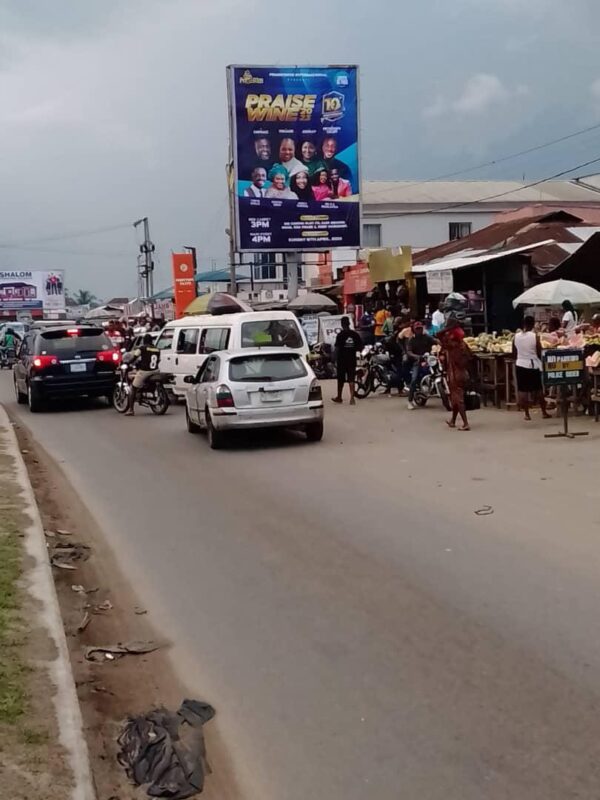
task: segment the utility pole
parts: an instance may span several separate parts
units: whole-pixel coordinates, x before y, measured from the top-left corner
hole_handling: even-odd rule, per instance
[[[152,255],[156,249],[150,238],[149,225],[148,217],[145,217],[133,223],[134,229],[143,224],[144,242],[139,246],[140,254],[138,257],[138,286],[139,294],[147,300],[154,294],[154,284],[153,279],[154,263]]]
[[[230,160],[226,167],[229,207],[229,227],[225,231],[229,239],[230,292],[233,296],[237,295],[236,260],[234,227],[235,221],[234,205],[235,199],[234,188],[234,175],[232,147],[230,142]]]

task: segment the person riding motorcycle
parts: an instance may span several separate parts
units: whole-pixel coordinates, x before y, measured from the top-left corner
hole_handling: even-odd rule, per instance
[[[153,337],[149,334],[145,334],[142,345],[133,352],[133,358],[130,363],[136,365],[137,369],[135,376],[133,380],[128,409],[126,415],[131,416],[135,414],[134,409],[136,398],[138,391],[142,389],[147,379],[151,376],[159,372],[160,350],[153,343]]]
[[[11,356],[15,356],[19,339],[12,328],[7,328],[4,333],[0,341],[0,357],[3,363]]]

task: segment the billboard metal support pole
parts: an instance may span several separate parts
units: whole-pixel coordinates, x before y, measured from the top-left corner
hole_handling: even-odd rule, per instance
[[[298,297],[298,268],[300,261],[300,254],[297,252],[290,252],[286,254],[288,286],[288,297],[290,301]]]
[[[140,285],[142,286],[145,299],[151,298],[154,293],[154,285],[153,278],[154,264],[152,255],[155,250],[155,246],[150,239],[149,224],[148,216],[134,222],[133,226],[136,228],[143,223],[144,240],[140,247],[141,258],[142,262],[139,266],[139,271]],[[154,307],[151,303],[151,311],[154,316]]]

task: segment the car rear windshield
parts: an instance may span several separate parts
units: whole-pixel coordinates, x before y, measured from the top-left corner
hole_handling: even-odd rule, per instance
[[[307,372],[303,362],[299,356],[288,354],[270,354],[239,357],[232,359],[229,364],[229,379],[234,382],[265,381],[282,381],[305,377]]]
[[[40,354],[50,354],[65,355],[69,353],[73,353],[109,350],[113,349],[113,344],[101,329],[91,329],[85,330],[81,329],[74,333],[67,330],[51,331],[46,331],[38,337],[37,349]]]
[[[242,347],[258,347],[262,346],[299,348],[303,347],[303,340],[296,321],[289,319],[270,320],[246,322],[242,324],[241,329]]]

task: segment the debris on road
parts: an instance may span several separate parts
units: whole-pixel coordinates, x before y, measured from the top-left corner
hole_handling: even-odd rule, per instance
[[[137,615],[144,615],[148,613],[147,610],[137,607],[134,608],[134,613]]]
[[[209,705],[200,701],[185,699],[176,714],[161,707],[143,715],[129,719],[117,740],[120,747],[118,761],[124,768],[130,780],[139,786],[147,785],[147,795],[151,797],[167,797],[173,800],[184,800],[201,793],[203,789],[205,776],[210,770],[206,761],[206,754],[202,726],[215,716],[215,710]]]
[[[91,620],[89,613],[85,612],[83,617],[79,624],[78,623],[77,630],[78,632],[82,632],[86,629],[89,624]]]
[[[71,588],[75,593],[86,594],[86,591],[84,586],[80,585],[71,585]]]
[[[58,542],[55,545],[51,555],[50,562],[53,566],[65,569],[76,569],[75,563],[88,560],[90,556],[90,547],[79,543],[66,543]]]
[[[93,607],[92,613],[96,614],[100,614],[109,611],[113,610],[113,605],[110,600],[106,600],[101,603]]]
[[[87,647],[85,651],[85,659],[94,662],[99,662],[116,660],[126,655],[136,655],[149,653],[158,649],[162,646],[151,641],[145,642],[135,642],[103,646],[95,646]]]
[[[494,513],[494,511],[493,507],[489,505],[486,505],[481,508],[474,511],[475,515],[483,516],[490,515]]]

